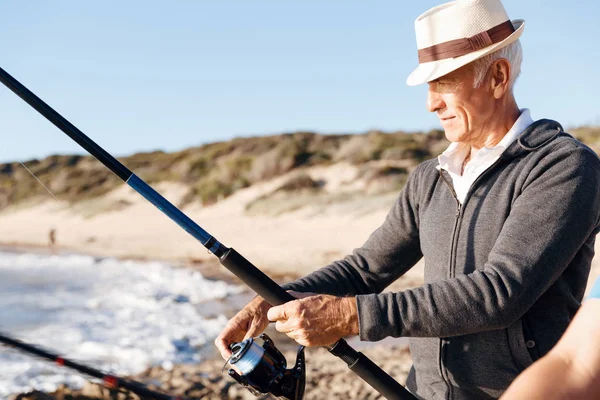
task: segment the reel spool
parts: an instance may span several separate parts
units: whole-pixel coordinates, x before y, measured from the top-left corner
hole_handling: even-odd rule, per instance
[[[292,369],[286,369],[287,362],[284,356],[274,345],[272,340],[265,333],[256,338],[250,338],[241,342],[231,344],[232,355],[225,365],[235,366],[239,373],[231,367],[227,372],[230,376],[256,396],[263,394],[270,393],[279,398],[293,400],[302,400],[305,389],[306,374],[305,365],[304,346],[299,347],[295,364]],[[261,339],[263,342],[262,346],[257,343],[256,339]]]

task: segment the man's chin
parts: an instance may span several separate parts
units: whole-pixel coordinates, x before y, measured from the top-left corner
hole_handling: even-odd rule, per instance
[[[461,137],[463,136],[461,132],[458,132],[454,129],[448,128],[444,128],[444,131],[446,139],[451,142],[459,142],[461,141]]]

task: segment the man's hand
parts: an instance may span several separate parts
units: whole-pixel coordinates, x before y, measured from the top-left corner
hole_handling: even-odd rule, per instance
[[[267,314],[269,321],[276,321],[276,329],[293,339],[298,343],[305,346],[324,346],[333,344],[345,336],[359,334],[358,314],[355,297],[338,297],[327,295],[315,295],[280,305],[269,309]]]
[[[246,339],[260,335],[265,330],[269,323],[267,316],[267,312],[271,306],[262,297],[258,296],[251,301],[229,321],[221,333],[215,340],[215,344],[222,356],[225,360],[229,359],[232,353],[228,346],[232,343],[240,342]]]
[[[228,360],[232,353],[229,347],[230,344],[240,342],[249,338],[259,336],[267,327],[269,323],[267,316],[267,312],[271,305],[259,296],[257,296],[252,300],[239,312],[229,321],[223,330],[214,342],[224,360]],[[314,295],[313,293],[302,293],[289,290],[288,293],[295,298],[301,298]]]

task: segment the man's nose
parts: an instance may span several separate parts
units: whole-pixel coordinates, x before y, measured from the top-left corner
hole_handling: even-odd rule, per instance
[[[441,94],[435,91],[430,87],[428,91],[427,103],[427,107],[428,111],[432,112],[436,112],[439,110],[444,108],[445,104],[442,98]]]

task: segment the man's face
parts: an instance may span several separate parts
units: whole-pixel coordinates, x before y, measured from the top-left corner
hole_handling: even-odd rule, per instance
[[[448,140],[452,142],[464,142],[470,144],[477,144],[484,140],[487,132],[486,125],[494,111],[494,97],[492,91],[486,83],[488,81],[487,76],[480,88],[474,88],[474,74],[471,66],[467,65],[449,74],[430,82],[429,85],[427,106],[429,111],[437,113]]]

